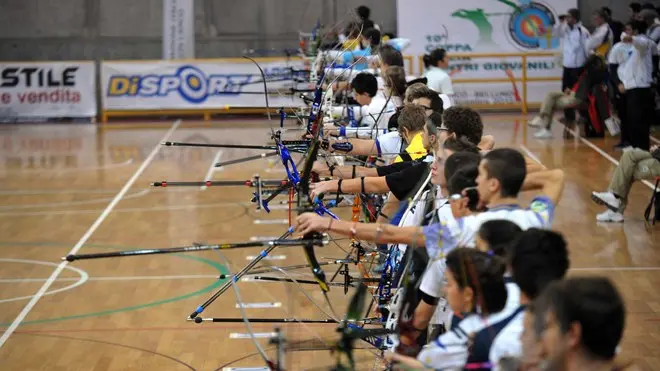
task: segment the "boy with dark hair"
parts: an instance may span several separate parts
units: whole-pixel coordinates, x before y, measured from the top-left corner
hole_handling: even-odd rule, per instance
[[[371,11],[369,7],[362,5],[356,8],[356,12],[361,21],[363,26],[365,30],[373,28],[379,29],[378,27],[370,18]]]
[[[478,209],[489,207],[486,211],[473,216],[469,204],[474,201],[464,193],[462,198],[452,200],[452,210],[460,225],[460,231],[445,231],[446,226],[442,222],[427,226],[421,231],[417,228],[385,228],[380,225],[354,224],[338,221],[332,224],[332,231],[338,233],[372,241],[376,235],[379,241],[412,244],[426,247],[430,257],[435,257],[443,249],[458,246],[473,246],[475,236],[481,225],[488,220],[503,219],[514,222],[524,230],[530,228],[550,228],[554,217],[554,211],[563,191],[564,185],[564,172],[560,169],[542,171],[526,174],[526,162],[522,154],[513,149],[500,148],[486,153],[479,166],[479,176],[477,177]],[[299,227],[306,231],[319,229],[323,231],[327,223],[324,218],[318,218],[313,214],[307,213],[299,216]],[[541,195],[534,198],[528,208],[524,208],[519,205],[518,195],[521,190],[541,190]],[[336,181],[318,183],[312,194],[332,192],[339,190]],[[349,193],[359,191],[359,186],[353,186]]]
[[[580,371],[585,370],[613,370],[616,350],[624,331],[626,310],[621,295],[609,279],[602,277],[577,277],[551,283],[534,304],[534,333],[540,345],[546,370]]]
[[[327,125],[324,129],[327,135],[336,135],[355,138],[375,138],[387,131],[387,124],[390,116],[395,112],[396,108],[393,102],[387,99],[378,89],[377,79],[373,74],[362,72],[355,76],[351,83],[354,99],[358,102],[359,106],[348,107],[353,110],[354,118],[359,121],[361,127],[341,127],[337,128],[332,125]],[[345,107],[333,107],[333,116],[340,116],[345,112]]]
[[[519,305],[526,306],[532,303],[551,282],[563,279],[570,265],[566,241],[561,234],[551,231],[532,228],[522,232],[514,242],[505,248],[507,252],[507,258],[512,279],[519,289]],[[495,341],[491,350],[490,359],[493,364],[498,364],[503,358],[522,358],[523,363],[534,364],[533,355],[523,354],[522,344],[520,340],[523,333],[524,317],[529,314],[522,312],[505,328],[501,332]]]
[[[442,141],[451,135],[458,137],[464,137],[474,144],[478,144],[481,142],[483,134],[483,123],[480,114],[473,109],[468,107],[457,106],[453,106],[443,112],[443,126],[444,132],[447,136],[441,134],[440,139]]]

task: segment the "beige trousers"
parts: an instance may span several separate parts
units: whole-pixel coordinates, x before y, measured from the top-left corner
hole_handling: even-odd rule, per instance
[[[552,118],[553,112],[577,105],[580,103],[580,100],[576,98],[573,92],[568,94],[560,92],[551,92],[546,95],[540,111],[540,115],[546,122],[545,128],[550,129],[552,122]]]
[[[657,176],[660,176],[660,161],[653,158],[650,152],[638,149],[633,149],[623,153],[610,184],[609,190],[621,198],[621,204],[618,212],[623,213],[627,204],[628,195],[634,181],[637,180],[652,179]]]

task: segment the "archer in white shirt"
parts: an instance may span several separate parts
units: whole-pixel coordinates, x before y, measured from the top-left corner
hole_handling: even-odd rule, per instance
[[[394,114],[396,110],[396,106],[392,99],[385,96],[382,92],[378,90],[377,80],[373,74],[365,73],[360,73],[352,80],[351,85],[353,92],[353,96],[360,106],[349,107],[353,112],[354,118],[360,121],[360,127],[353,127],[349,128],[343,127],[336,129],[326,130],[329,135],[333,134],[353,138],[375,138],[387,132],[387,126],[390,116]],[[345,107],[333,107],[333,116],[346,115],[346,111]]]

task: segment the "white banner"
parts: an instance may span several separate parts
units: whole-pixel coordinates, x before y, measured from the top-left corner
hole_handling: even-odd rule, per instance
[[[194,5],[193,0],[164,0],[163,5],[163,35],[162,39],[163,53],[163,59],[167,60],[178,59],[190,59],[194,58],[195,37],[194,32]]]
[[[450,56],[454,53],[498,53],[559,52],[560,42],[548,32],[558,20],[558,15],[565,14],[568,9],[577,7],[577,0],[464,0],[457,2],[430,0],[397,0],[398,33],[412,40],[406,52],[416,56],[427,54],[437,48],[445,48]],[[451,60],[452,79],[520,79],[522,75],[522,59],[518,57],[500,58],[467,58]],[[454,84],[457,103],[515,103],[521,101],[522,83],[484,83],[459,83]],[[528,77],[549,77],[560,78],[562,66],[557,57],[535,57],[527,60]],[[547,92],[560,89],[560,82],[539,82],[528,84],[528,102],[541,102]]]
[[[266,107],[263,80],[258,68],[253,63],[238,61],[234,62],[206,60],[188,63],[169,61],[137,62],[102,62],[102,79],[103,105],[105,110],[134,110],[203,109],[216,110],[234,107]],[[298,70],[303,68],[303,62],[298,60],[292,61],[280,61],[260,63],[266,76],[269,104],[271,108],[284,107],[299,107],[304,105],[298,94],[291,94],[291,88],[308,88],[308,84],[293,83],[292,68]]]
[[[96,105],[95,72],[94,62],[0,62],[0,119],[41,118],[82,117],[92,117],[97,114]]]

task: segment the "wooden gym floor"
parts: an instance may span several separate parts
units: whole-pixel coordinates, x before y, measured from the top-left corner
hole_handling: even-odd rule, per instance
[[[228,267],[217,252],[194,253],[79,261],[67,265],[59,274],[53,275],[62,257],[74,250],[84,253],[190,245],[194,242],[240,242],[255,238],[280,236],[286,229],[287,211],[257,212],[249,202],[252,190],[244,187],[220,188],[149,188],[150,181],[220,179],[245,180],[258,173],[265,179],[283,179],[284,170],[266,159],[212,171],[211,164],[259,153],[251,150],[158,147],[162,140],[211,143],[262,144],[268,139],[269,125],[261,121],[233,120],[208,125],[186,122],[180,124],[166,123],[102,130],[90,125],[0,125],[0,333],[0,370],[221,370],[227,367],[258,367],[263,365],[242,324],[187,323],[184,319],[222,284],[219,274],[239,271],[260,248],[226,251],[222,253],[230,262]],[[594,216],[605,210],[590,201],[590,191],[606,189],[620,154],[612,150],[615,139],[589,140],[562,137],[563,126],[554,127],[556,140],[536,141],[519,116],[484,115],[486,132],[495,136],[497,145],[517,148],[550,168],[565,168],[568,182],[553,225],[569,240],[573,275],[606,275],[615,281],[626,300],[628,314],[622,354],[635,360],[641,370],[660,370],[660,226],[646,226],[642,214],[652,192],[646,184],[635,184],[624,224],[598,225]],[[243,282],[238,285],[244,303],[274,303],[271,308],[245,309],[250,317],[291,317],[310,319],[326,318],[293,284]],[[304,325],[298,323],[281,325],[290,344],[317,347],[335,340],[334,325]],[[287,353],[288,370],[327,369],[334,361],[328,350],[309,350]],[[204,317],[241,317],[232,289],[205,310]],[[277,248],[270,263],[282,266],[306,263],[300,248]],[[340,287],[333,287],[329,296],[338,314],[344,315],[347,298]],[[375,357],[370,349],[357,351],[360,369],[372,369]],[[335,245],[316,250],[319,257],[341,259],[346,254]],[[327,310],[317,287],[305,285],[306,292]],[[251,324],[256,333],[272,333],[275,324]],[[299,277],[310,277],[307,269],[292,273]],[[325,269],[330,275],[337,269],[332,266]],[[46,293],[39,289],[52,282]]]

